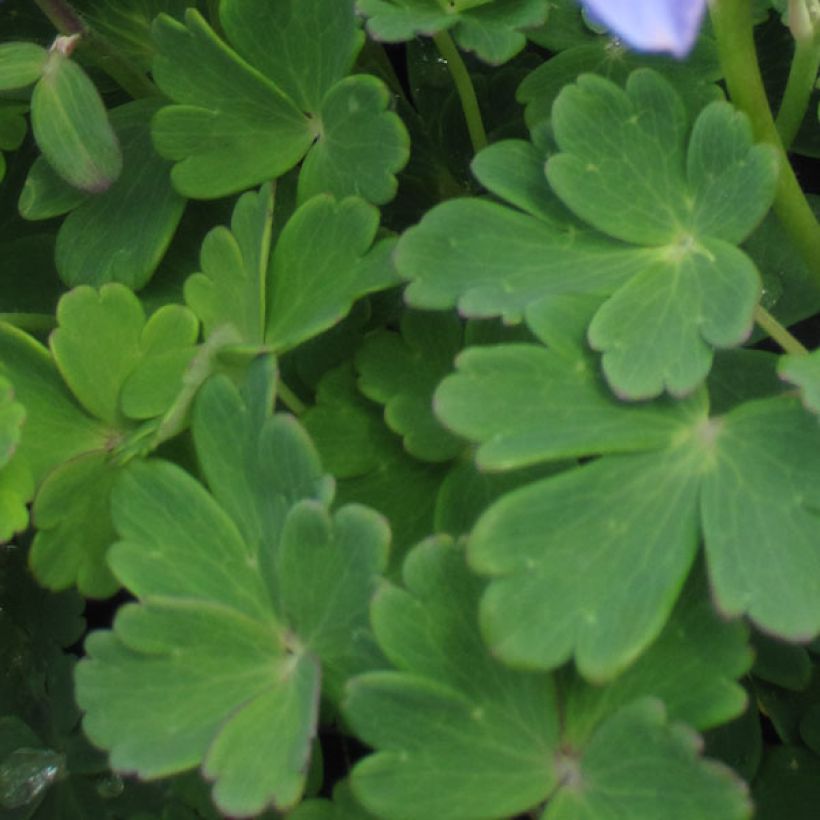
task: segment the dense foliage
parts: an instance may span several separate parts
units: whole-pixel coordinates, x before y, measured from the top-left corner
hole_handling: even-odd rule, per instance
[[[560,820],[812,820],[820,807],[820,237],[810,174],[819,155],[820,4],[815,0],[726,0],[678,2],[534,0],[4,0],[0,23],[0,815],[11,820],[179,820],[285,816],[294,820],[472,820],[525,817]]]

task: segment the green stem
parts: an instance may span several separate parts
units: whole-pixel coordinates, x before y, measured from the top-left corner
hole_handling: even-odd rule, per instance
[[[772,145],[777,150],[780,160],[780,172],[773,207],[774,211],[811,273],[816,285],[820,288],[820,227],[791,167],[771,112],[763,84],[754,43],[750,0],[711,0],[710,10],[723,72],[733,103],[749,116],[756,140]]]
[[[4,322],[17,328],[30,333],[48,333],[56,327],[56,320],[54,316],[50,314],[30,313],[0,313],[0,322]]]
[[[62,36],[80,34],[80,45],[93,54],[96,63],[130,95],[135,98],[159,95],[159,91],[153,83],[139,67],[133,64],[119,52],[101,35],[88,26],[82,18],[66,0],[33,0]]]
[[[783,98],[775,121],[784,149],[788,150],[797,134],[807,110],[820,67],[820,45],[815,45],[813,40],[798,40],[795,45],[795,49]]]
[[[457,91],[465,117],[466,123],[474,153],[477,153],[487,145],[487,137],[474,87],[468,71],[458,50],[448,32],[443,30],[433,35],[433,40],[441,55],[446,62]]]
[[[280,377],[277,386],[277,396],[288,409],[296,416],[302,415],[307,409],[307,407]]]
[[[786,353],[800,355],[808,353],[808,350],[782,325],[769,313],[762,306],[758,305],[755,312],[755,320],[759,327],[765,331]]]

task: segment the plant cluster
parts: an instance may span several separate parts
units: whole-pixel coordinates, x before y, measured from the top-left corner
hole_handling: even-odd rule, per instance
[[[820,5],[814,0],[711,0],[618,0],[4,0],[0,15],[0,813],[11,820],[182,820],[287,816],[291,820],[661,820],[812,820],[820,803],[820,312],[820,231],[806,171],[819,156]]]

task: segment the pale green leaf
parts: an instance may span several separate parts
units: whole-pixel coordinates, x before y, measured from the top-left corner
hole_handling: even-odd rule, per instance
[[[58,50],[52,50],[32,95],[31,108],[32,129],[39,148],[58,174],[75,187],[92,193],[106,191],[118,177],[122,169],[122,156],[118,140],[108,119],[104,105],[96,88],[82,68]]]
[[[23,42],[8,42],[0,44],[0,91],[11,91],[24,88],[37,81],[45,69],[48,58],[48,52],[40,46],[33,43]]]
[[[777,369],[779,375],[785,380],[799,387],[804,405],[812,412],[820,416],[820,349],[816,349],[808,355],[789,355],[782,357],[779,361]]]

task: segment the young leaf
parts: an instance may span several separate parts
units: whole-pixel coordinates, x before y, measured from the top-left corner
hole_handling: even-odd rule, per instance
[[[245,343],[263,343],[266,309],[266,291],[274,201],[274,188],[268,183],[257,192],[247,192],[241,196],[234,207],[230,228],[220,226],[210,231],[203,242],[200,257],[201,273],[195,273],[186,280],[184,292],[187,303],[202,322],[206,337],[225,324],[233,325]]]
[[[110,750],[113,767],[154,779],[202,764],[205,776],[214,780],[214,799],[225,814],[251,816],[272,805],[283,811],[297,802],[304,787],[320,692],[320,665],[326,662],[333,695],[348,672],[368,667],[367,606],[375,580],[386,558],[387,530],[382,520],[365,509],[343,508],[332,517],[326,510],[327,494],[313,476],[315,460],[308,441],[289,418],[270,417],[274,371],[265,357],[252,364],[244,401],[226,377],[211,379],[199,397],[193,425],[198,452],[214,488],[217,499],[180,468],[167,462],[135,463],[128,467],[113,494],[113,519],[122,540],[112,548],[109,560],[113,571],[141,602],[120,609],[112,632],[95,634],[87,643],[88,657],[77,669],[78,701],[86,713],[85,730],[96,743]],[[240,444],[215,433],[226,422],[234,427]],[[136,698],[146,707],[141,717],[132,709]]]
[[[432,399],[434,389],[442,377],[451,371],[453,359],[463,343],[463,328],[456,316],[407,312],[401,320],[401,335],[386,330],[380,331],[368,337],[356,357],[356,366],[360,374],[359,386],[366,397],[385,405],[385,421],[392,430],[402,436],[406,450],[417,458],[436,462],[449,460],[464,449],[464,443],[444,429],[433,415]]]
[[[484,646],[473,616],[482,584],[465,569],[462,550],[443,540],[432,540],[415,548],[405,562],[403,576],[406,589],[384,586],[372,606],[372,622],[381,647],[398,671],[372,672],[352,679],[344,712],[359,737],[377,750],[354,767],[351,780],[355,796],[375,815],[389,817],[482,818],[513,816],[541,802],[556,787],[558,774],[552,763],[557,748],[559,727],[554,691],[550,678],[513,672],[497,663]]]
[[[572,753],[559,763],[566,784],[550,802],[543,816],[545,820],[591,820],[611,816],[627,817],[631,820],[656,820],[661,817],[677,820],[743,820],[752,816],[752,808],[745,785],[728,768],[716,763],[699,759],[700,738],[684,725],[668,723],[663,705],[658,699],[646,698],[625,707],[602,724],[576,758]]]
[[[418,34],[431,35],[443,30],[451,29],[459,45],[466,50],[475,52],[479,58],[489,63],[498,64],[508,61],[524,48],[527,40],[521,30],[541,25],[546,18],[548,3],[543,0],[456,0],[446,3],[435,0],[358,0],[358,8],[368,19],[368,31],[374,39],[392,42],[410,40]]]
[[[48,59],[48,52],[40,46],[33,43],[23,42],[5,42],[0,45],[0,91],[11,91],[24,88],[32,84],[38,80],[45,69]]]
[[[59,327],[51,336],[51,347],[61,373],[79,401],[91,414],[115,426],[123,424],[123,414],[140,419],[162,414],[180,391],[182,371],[193,355],[198,330],[196,320],[190,312],[180,306],[168,306],[159,310],[148,321],[138,298],[121,284],[106,284],[99,291],[87,286],[77,287],[61,299],[57,313]],[[139,380],[140,389],[126,385],[129,379]]]
[[[813,413],[820,415],[820,348],[807,355],[787,355],[780,359],[777,370],[781,378],[799,387],[804,405]]]
[[[288,350],[332,326],[348,313],[354,301],[370,292],[388,287],[397,282],[390,258],[394,243],[385,239],[371,248],[378,226],[379,215],[377,209],[360,199],[351,197],[338,202],[328,195],[320,195],[303,204],[287,222],[279,237],[270,262],[267,306],[266,342],[277,352]]]
[[[107,190],[118,177],[122,169],[122,155],[117,138],[108,119],[104,105],[96,88],[81,67],[56,49],[52,49],[32,95],[31,108],[32,129],[39,148],[58,174],[75,187],[95,194]]]

